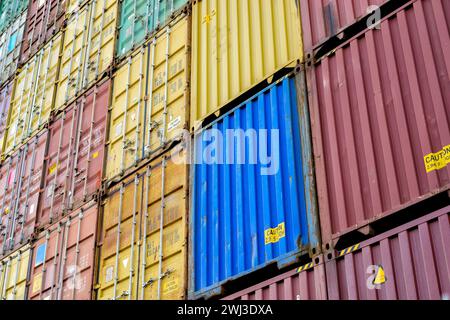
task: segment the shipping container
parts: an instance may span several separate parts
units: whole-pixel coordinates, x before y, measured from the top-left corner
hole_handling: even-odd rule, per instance
[[[43,164],[47,145],[48,135],[48,131],[44,130],[36,135],[10,157],[6,159],[0,170],[0,178],[1,186],[0,193],[0,207],[1,211],[0,224],[1,231],[0,242],[0,257],[22,246],[30,241],[34,232],[37,210],[39,202],[39,194],[42,183],[43,171]]]
[[[59,67],[61,43],[61,33],[53,38],[27,63],[23,67],[18,73],[15,79],[10,108],[11,110],[5,137],[5,141],[4,154],[9,155],[23,144],[47,124],[53,107],[54,101],[55,88]]]
[[[183,10],[189,1],[186,0],[122,0],[120,10],[120,20],[118,28],[118,33],[117,56],[123,56],[140,45],[149,35],[163,26]]]
[[[0,89],[0,162],[2,158],[3,160],[3,155],[4,139],[6,131],[7,123],[9,114],[12,86],[12,81],[3,85]]]
[[[194,152],[191,229],[192,257],[191,297],[208,297],[221,293],[223,283],[236,279],[275,262],[281,267],[295,262],[300,256],[316,254],[320,246],[315,198],[315,188],[312,171],[312,155],[310,142],[306,88],[303,71],[279,80],[194,136]]]
[[[64,110],[50,125],[49,144],[44,174],[44,183],[41,195],[41,200],[37,218],[39,229],[57,221],[67,213],[77,209],[97,195],[101,185],[104,163],[105,138],[107,123],[107,118],[110,96],[111,80],[107,79],[93,87]]]
[[[2,32],[12,24],[27,8],[29,0],[4,0],[0,2],[0,32]]]
[[[19,61],[20,56],[22,39],[24,31],[27,14],[26,10],[22,15],[15,20],[7,29],[1,32],[0,39],[0,85],[9,80],[15,73],[17,69]]]
[[[120,66],[114,77],[114,85],[110,118],[108,153],[108,160],[105,179],[109,180],[122,176],[130,170],[134,169],[145,157],[154,157],[174,141],[180,138],[182,129],[187,129],[189,113],[189,70],[190,16],[182,15],[158,33],[148,43],[137,50]]]
[[[323,243],[334,242],[348,232],[365,227],[374,221],[449,188],[450,184],[450,152],[450,89],[450,57],[447,53],[450,42],[448,30],[450,24],[449,1],[420,0],[382,21],[380,30],[367,30],[312,66],[307,68],[307,76],[314,148],[321,228]]]
[[[168,300],[186,299],[187,269],[188,169],[186,162],[186,151],[179,145],[169,153],[157,158],[137,172],[109,190],[102,207],[103,218],[99,254],[99,264],[97,282],[97,300]]]
[[[30,247],[27,245],[4,258],[0,262],[0,300],[26,300],[27,296],[27,292],[26,285],[28,277],[28,270],[30,254]]]
[[[60,30],[64,22],[64,16],[67,0],[30,0],[26,22],[25,32],[23,38],[20,61],[24,63],[31,57]]]
[[[315,259],[318,262],[312,262],[262,282],[243,290],[225,297],[223,300],[248,300],[252,301],[271,300],[327,300],[327,290],[326,286],[325,269],[321,255]]]
[[[32,258],[30,263],[29,300],[91,300],[92,296],[96,240],[98,212],[98,202],[92,202],[75,211],[40,234],[32,247]]]
[[[298,3],[296,0],[219,1],[213,0],[194,1],[193,7],[192,48],[192,75],[191,126],[197,128],[200,121],[258,84],[273,76],[276,72],[290,65],[295,65],[303,61],[303,53]]]
[[[450,241],[450,229],[449,220],[450,206],[401,226],[342,251],[338,253],[336,257],[326,263],[326,271],[328,296],[330,300],[448,300],[450,296],[450,250],[448,245]]]
[[[82,9],[76,10],[67,21],[67,25],[64,31],[64,39],[61,63],[61,70],[58,82],[55,104],[55,110],[60,110],[72,102],[76,96],[88,88],[102,77],[109,70],[113,63],[114,57],[114,53],[116,22],[117,10],[118,2],[114,0],[92,0]]]

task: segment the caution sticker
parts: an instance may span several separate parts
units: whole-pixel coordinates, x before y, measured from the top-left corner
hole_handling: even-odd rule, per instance
[[[94,154],[93,152],[92,159],[94,159],[98,158],[99,154],[99,152],[95,152]]]
[[[51,175],[56,171],[57,167],[57,163],[53,164],[53,165],[49,167],[49,175]]]
[[[450,162],[450,145],[446,146],[441,150],[435,153],[431,153],[425,156],[424,161],[427,174],[428,173],[436,170],[440,170],[447,166]]]
[[[267,245],[272,243],[276,243],[281,239],[285,237],[285,222],[281,223],[277,226],[278,227],[266,229],[264,233],[265,235],[265,244]]]
[[[386,281],[385,272],[382,266],[378,266],[378,270],[376,274],[375,278],[373,282],[374,285],[381,285],[385,283]]]

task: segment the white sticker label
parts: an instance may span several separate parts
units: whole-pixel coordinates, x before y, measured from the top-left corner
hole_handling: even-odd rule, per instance
[[[174,130],[176,128],[181,124],[181,116],[180,116],[176,118],[169,122],[169,123],[167,131],[170,132]]]
[[[111,266],[107,268],[105,274],[105,281],[108,282],[112,281],[113,279],[114,268],[115,267]]]
[[[120,123],[116,125],[115,130],[116,137],[122,134],[122,127],[123,127],[122,123]]]
[[[122,262],[124,267],[126,268],[128,265],[129,258],[125,258],[125,260],[124,258]]]
[[[54,191],[54,186],[53,184],[51,185],[47,188],[47,192],[46,197],[49,198],[51,197]]]
[[[33,204],[35,203],[31,204],[29,210],[29,214],[34,214],[35,212],[35,204]]]

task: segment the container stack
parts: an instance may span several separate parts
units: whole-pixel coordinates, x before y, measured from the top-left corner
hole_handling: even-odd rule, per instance
[[[448,299],[450,295],[450,227],[450,68],[449,49],[450,3],[445,0],[355,0],[244,0],[240,1],[134,0],[0,0],[0,299],[59,300],[156,300],[165,299],[226,300],[387,299]]]

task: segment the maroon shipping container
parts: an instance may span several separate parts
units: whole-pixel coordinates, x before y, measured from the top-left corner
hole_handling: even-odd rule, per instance
[[[450,2],[445,0],[420,0],[397,12],[381,23],[381,30],[369,30],[337,49],[334,54],[323,59],[307,69],[307,76],[311,114],[320,218],[323,243],[339,238],[343,233],[361,228],[373,221],[441,191],[448,190],[450,183],[450,165],[432,168],[426,167],[430,154],[440,152],[450,145],[450,57],[449,53]]]
[[[11,95],[12,87],[12,83],[6,83],[0,90],[0,161],[2,157],[1,150],[2,150],[4,141],[3,140],[7,124]]]
[[[0,171],[0,185],[2,189],[0,193],[1,225],[0,250],[0,256],[12,251],[20,247],[29,241],[34,231],[39,198],[39,194],[43,175],[43,166],[48,136],[48,131],[44,130],[31,139],[14,154],[6,160]]]
[[[61,221],[42,232],[32,247],[32,256],[30,269],[29,300],[90,300],[93,287],[94,264],[98,211],[97,202],[91,202],[62,219]]]
[[[349,299],[370,300],[374,299],[385,300],[437,300],[450,298],[450,229],[449,220],[450,206],[364,242],[357,246],[357,250],[327,262],[325,267],[327,280],[328,298],[334,300],[345,300]]]
[[[316,257],[320,262],[308,269],[309,266],[304,266],[301,270],[295,269],[234,294],[227,296],[222,300],[310,300],[327,300],[324,264],[322,262],[322,257]]]
[[[300,8],[302,21],[303,39],[305,52],[309,52],[328,39],[367,15],[372,13],[371,7],[375,6],[379,7],[388,0],[300,0]]]
[[[37,52],[40,47],[44,44],[55,34],[59,31],[63,24],[65,17],[65,11],[68,0],[30,0],[27,17],[21,52],[21,63],[25,63],[31,56]]]
[[[49,148],[46,160],[46,168],[44,174],[44,186],[37,218],[39,227],[43,227],[56,221],[67,212],[78,208],[95,196],[101,185],[103,169],[105,139],[111,82],[111,79],[95,86],[70,106],[65,109],[53,122],[50,128]]]

